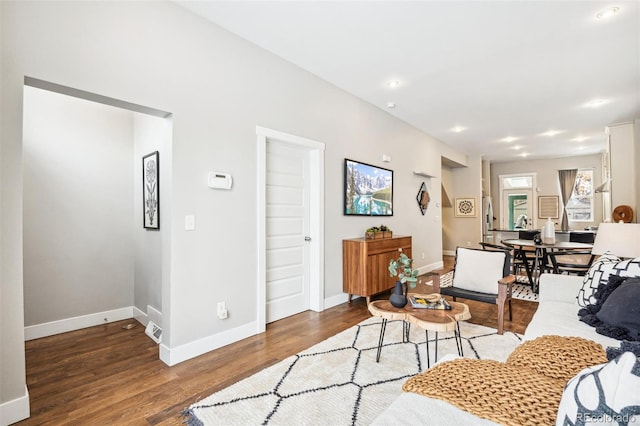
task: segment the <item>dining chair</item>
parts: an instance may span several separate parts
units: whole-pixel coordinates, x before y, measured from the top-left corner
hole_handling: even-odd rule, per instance
[[[509,245],[481,242],[479,243],[483,250],[488,251],[504,251],[512,253],[512,274],[517,278],[524,268],[530,284],[532,281],[532,270],[528,260],[524,256],[523,250],[521,250]]]
[[[588,271],[595,257],[590,250],[574,250],[569,249],[565,250],[554,251],[547,253],[548,260],[545,269],[553,273],[558,274],[566,273],[568,274],[585,275]],[[581,232],[571,231],[569,238],[570,242],[578,242],[592,244],[594,243],[595,235],[593,232]]]
[[[516,247],[507,244],[503,242],[508,247],[514,250],[513,260],[514,268],[514,274],[517,278],[524,271],[526,275],[528,285],[534,286],[533,279],[533,271],[535,270],[534,263],[536,261],[535,248],[523,247],[522,246]],[[518,239],[533,240],[534,236],[540,232],[536,230],[520,230],[518,233]]]

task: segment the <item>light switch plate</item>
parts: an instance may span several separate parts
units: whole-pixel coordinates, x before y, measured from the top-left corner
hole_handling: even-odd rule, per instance
[[[185,230],[190,231],[195,230],[195,216],[193,215],[186,215],[185,218]]]

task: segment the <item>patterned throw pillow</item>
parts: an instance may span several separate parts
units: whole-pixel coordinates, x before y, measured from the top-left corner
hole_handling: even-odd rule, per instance
[[[589,270],[584,278],[582,287],[577,296],[578,306],[585,307],[591,304],[595,304],[596,301],[593,294],[601,282],[606,284],[611,271],[621,260],[620,258],[609,253],[605,253],[593,262]]]
[[[556,420],[556,426],[565,425],[582,425],[587,424],[610,425],[635,424],[640,422],[640,362],[632,352],[624,352],[617,358],[607,363],[585,369],[567,383],[562,396]]]
[[[640,277],[640,258],[634,258],[636,259],[627,260],[619,262],[614,266],[611,272],[611,275],[616,275],[624,277]]]

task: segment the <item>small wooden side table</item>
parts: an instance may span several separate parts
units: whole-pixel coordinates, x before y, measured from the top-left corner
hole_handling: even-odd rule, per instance
[[[409,302],[402,308],[396,308],[387,300],[377,300],[369,303],[368,308],[370,312],[373,316],[382,318],[381,331],[378,346],[376,361],[379,362],[380,355],[387,323],[388,320],[403,320],[403,343],[408,342],[409,333],[411,324],[425,330],[427,361],[427,368],[430,368],[429,335],[429,331],[435,332],[435,360],[437,361],[438,332],[442,332],[453,331],[458,351],[458,355],[463,356],[463,351],[459,325],[459,321],[467,320],[471,318],[471,314],[467,305],[459,302],[448,302],[452,306],[452,310],[440,310],[417,308],[413,308]]]

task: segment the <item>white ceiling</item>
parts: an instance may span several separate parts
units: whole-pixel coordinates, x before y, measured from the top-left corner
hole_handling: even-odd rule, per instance
[[[480,155],[493,162],[597,153],[603,150],[606,139],[605,126],[640,118],[640,9],[638,1],[436,1],[178,1],[177,3],[401,119],[442,141],[469,154]],[[610,6],[619,6],[619,12],[609,20],[597,20],[596,13]],[[592,99],[601,99],[606,102],[597,108],[585,106]],[[398,80],[401,85],[394,89],[387,87],[388,80]],[[456,125],[467,129],[457,134],[450,130]],[[555,136],[540,135],[550,130],[561,131]],[[520,138],[512,142],[501,141],[508,136]],[[387,109],[387,102],[395,102],[397,108]]]

